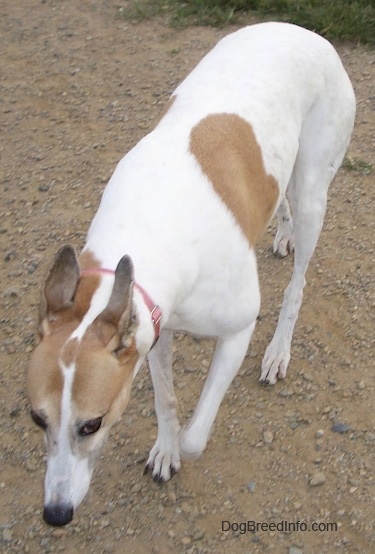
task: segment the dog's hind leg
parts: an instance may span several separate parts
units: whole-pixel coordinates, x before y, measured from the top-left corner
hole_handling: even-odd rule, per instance
[[[302,301],[305,282],[305,275],[320,234],[326,209],[328,187],[341,164],[348,145],[354,121],[355,103],[351,87],[346,84],[347,89],[342,92],[342,97],[338,96],[338,101],[329,103],[324,100],[312,111],[303,128],[300,141],[300,147],[295,164],[288,194],[293,216],[295,245],[294,269],[291,281],[286,289],[275,334],[267,349],[263,360],[260,381],[266,384],[274,384],[278,378],[285,378],[290,356],[292,336]]]
[[[154,480],[158,482],[168,481],[181,467],[179,449],[179,432],[180,428],[177,416],[177,400],[174,392],[172,372],[172,354],[173,332],[168,330],[163,330],[158,341],[152,350],[148,353],[148,358],[154,390],[155,400],[155,407],[158,423],[158,433],[156,442],[150,453],[148,460],[145,467],[145,472],[151,471]]]
[[[284,196],[277,211],[278,228],[273,245],[273,250],[274,254],[280,257],[284,257],[294,251],[294,237],[292,216],[291,215],[287,198]]]
[[[182,432],[180,438],[181,455],[186,457],[196,458],[202,453],[207,443],[210,431],[220,405],[223,398],[228,388],[239,369],[246,354],[249,343],[255,326],[255,321],[247,328],[239,333],[229,337],[218,339],[210,369],[202,392],[197,406],[191,421],[187,427]]]

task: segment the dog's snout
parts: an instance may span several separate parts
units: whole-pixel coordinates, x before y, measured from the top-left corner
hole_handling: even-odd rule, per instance
[[[68,524],[72,520],[73,516],[73,506],[67,505],[48,505],[44,507],[43,517],[46,522],[50,525],[57,526],[62,526]]]

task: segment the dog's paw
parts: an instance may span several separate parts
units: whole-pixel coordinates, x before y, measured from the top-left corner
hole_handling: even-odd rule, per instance
[[[153,480],[158,483],[168,482],[173,475],[179,471],[181,467],[180,456],[178,448],[174,449],[162,448],[157,441],[151,451],[144,469],[144,474],[151,472]]]
[[[201,438],[194,433],[194,434],[188,429],[190,428],[186,428],[180,432],[180,447],[181,457],[185,460],[194,460],[200,457],[204,450],[207,443],[202,443]]]
[[[285,379],[290,358],[290,352],[283,351],[279,352],[275,351],[271,346],[267,348],[265,355],[263,359],[261,371],[260,382],[266,385],[274,385],[278,379]]]
[[[294,237],[292,229],[290,229],[286,232],[282,232],[278,229],[273,245],[273,251],[274,255],[282,258],[286,256],[294,251]]]

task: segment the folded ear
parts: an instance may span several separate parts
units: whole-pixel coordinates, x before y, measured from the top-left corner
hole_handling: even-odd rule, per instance
[[[115,273],[115,280],[111,295],[107,306],[99,316],[102,321],[116,326],[118,330],[118,334],[121,336],[128,332],[128,328],[131,322],[132,314],[132,294],[134,282],[134,273],[132,261],[130,257],[126,255],[121,258],[118,264]]]
[[[43,292],[40,312],[41,320],[45,318],[48,314],[58,312],[68,307],[72,304],[77,287],[80,274],[80,269],[75,251],[72,246],[66,245],[59,250],[46,280]]]

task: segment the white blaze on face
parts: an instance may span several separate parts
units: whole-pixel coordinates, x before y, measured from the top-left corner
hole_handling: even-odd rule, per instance
[[[59,364],[64,381],[61,403],[61,411],[60,426],[55,437],[51,437],[45,482],[45,505],[69,505],[75,508],[79,505],[88,491],[93,469],[88,456],[80,456],[77,440],[81,440],[77,436],[78,430],[74,428],[74,416],[72,408],[72,392],[73,382],[76,370],[75,360],[70,360],[68,364],[64,363],[64,346],[60,356]],[[69,345],[71,341],[78,340],[79,343],[90,325],[106,306],[113,286],[113,276],[106,276],[102,279],[108,286],[102,284],[93,295],[89,309],[76,329],[68,339],[65,346]]]
[[[71,336],[69,340],[77,338],[75,339],[81,340],[89,326],[93,323],[96,318],[106,307],[108,303],[113,286],[114,278],[112,275],[103,275],[101,278],[101,284],[92,297],[89,308],[82,320]]]
[[[45,506],[52,505],[68,505],[77,507],[83,499],[88,490],[91,478],[92,472],[88,458],[81,458],[73,451],[74,437],[72,406],[72,387],[75,370],[75,366],[73,363],[67,367],[61,362],[60,363],[64,378],[64,384],[61,405],[61,416],[60,427],[56,437],[51,437],[50,451],[47,466],[47,470],[45,478]]]

